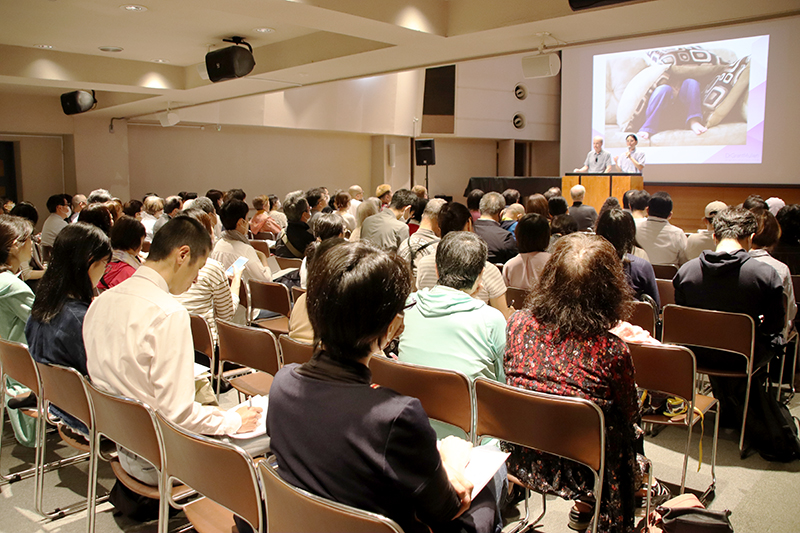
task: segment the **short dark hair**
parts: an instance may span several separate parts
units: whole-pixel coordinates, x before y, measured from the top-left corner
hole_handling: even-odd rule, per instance
[[[645,190],[636,190],[630,191],[629,200],[629,205],[632,210],[643,211],[647,209],[651,198],[650,194]]]
[[[483,190],[478,189],[474,189],[469,192],[466,198],[467,206],[470,211],[479,211],[480,202],[485,193]]]
[[[560,215],[566,214],[568,211],[568,204],[566,200],[563,196],[554,196],[548,199],[548,209],[551,217],[556,217]]]
[[[661,191],[653,194],[648,203],[648,216],[652,216],[660,218],[668,218],[672,212],[673,208],[673,203],[670,195],[665,192]]]
[[[34,226],[38,223],[39,217],[38,212],[33,204],[24,200],[23,202],[17,203],[14,208],[10,211],[9,215],[18,216],[30,220]]]
[[[235,230],[240,219],[246,219],[249,212],[249,208],[245,202],[234,198],[229,200],[222,205],[219,212],[220,221],[226,230]]]
[[[561,214],[554,217],[551,222],[551,234],[559,234],[563,236],[578,232],[578,224],[574,217],[568,214]]]
[[[67,202],[66,198],[64,194],[57,194],[49,197],[46,203],[46,207],[50,213],[55,213],[58,207],[63,205]]]
[[[634,141],[638,142],[638,139],[636,135],[632,133],[631,133],[627,135],[625,139],[627,141],[628,138],[632,137],[634,140]]]
[[[426,208],[429,201],[427,198],[417,197],[412,204],[411,211],[411,219],[421,221],[424,212]]]
[[[602,237],[580,233],[575,233],[561,238],[556,242],[551,257],[546,264],[540,277],[538,287],[525,303],[526,307],[537,321],[554,334],[554,340],[558,342],[571,335],[584,338],[609,334],[608,330],[629,315],[632,297],[632,292],[625,278],[622,265],[612,245]]]
[[[200,258],[207,256],[211,250],[211,242],[208,232],[199,221],[186,216],[179,216],[170,220],[154,235],[148,256],[148,261],[159,261],[165,259],[176,249],[185,245],[190,248],[191,258],[191,264]]]
[[[752,212],[736,205],[719,211],[714,217],[712,221],[715,236],[718,240],[727,239],[732,239],[739,240],[754,234],[757,229],[757,224],[756,219]]]
[[[792,204],[784,206],[780,209],[776,217],[781,227],[782,232],[781,243],[796,244],[800,241],[800,204]]]
[[[542,252],[546,250],[549,244],[550,236],[550,226],[547,218],[537,213],[527,213],[520,218],[515,229],[515,234],[518,247],[520,253],[537,252]]]
[[[341,216],[336,213],[323,213],[314,217],[313,227],[311,228],[314,235],[317,238],[321,241],[334,237],[338,237],[342,235],[344,231],[344,222]]]
[[[618,208],[613,208],[601,213],[599,216],[596,229],[596,234],[608,240],[614,247],[620,259],[624,259],[626,254],[632,253],[635,243],[636,228],[635,223],[631,214]]]
[[[278,201],[278,197],[274,194],[270,194],[268,195],[269,203],[269,211],[273,210],[275,205]]]
[[[752,244],[760,248],[769,248],[777,244],[781,236],[781,228],[775,216],[769,210],[756,208],[751,210],[756,218],[757,225],[757,229],[753,239]]]
[[[299,222],[301,219],[303,214],[309,211],[309,205],[307,200],[303,191],[295,191],[287,194],[284,200],[283,209],[288,221],[295,222]]]
[[[548,200],[553,197],[558,196],[562,196],[561,189],[558,187],[552,187],[543,193],[544,197]]]
[[[112,200],[112,197],[109,191],[101,188],[102,189],[96,189],[90,192],[87,198],[87,204],[99,203],[103,203]]]
[[[135,217],[138,213],[142,212],[143,204],[140,200],[132,199],[124,204],[123,209],[123,214],[131,217]]]
[[[525,208],[526,213],[536,213],[546,218],[549,218],[549,211],[548,200],[541,194],[537,193],[531,195],[526,199]]]
[[[214,226],[215,222],[211,214],[199,208],[189,208],[191,209],[184,210],[177,214],[176,217],[189,217],[201,223],[210,237],[214,235]]]
[[[390,207],[394,209],[401,210],[408,206],[411,206],[417,198],[416,194],[409,190],[404,188],[403,188],[396,191],[393,195],[390,203]]]
[[[503,191],[502,195],[504,198],[507,207],[515,203],[519,203],[520,198],[521,196],[519,191],[515,189],[510,188]]]
[[[742,205],[743,209],[751,210],[757,208],[764,209],[768,210],[769,208],[766,202],[760,195],[756,194],[750,194],[745,200]]]
[[[388,254],[363,241],[338,244],[316,255],[313,267],[309,272],[307,299],[308,316],[315,333],[315,340],[327,354],[336,359],[357,360],[369,355],[372,343],[383,335],[394,319],[402,311],[411,286],[409,269],[405,261],[395,254]]]
[[[142,223],[133,217],[123,215],[114,225],[111,229],[110,234],[110,239],[111,247],[116,250],[134,250],[139,248],[146,235],[146,230]]]
[[[206,192],[205,196],[211,200],[214,205],[215,210],[218,212],[220,207],[220,201],[224,198],[224,194],[221,190],[211,189]]]
[[[633,189],[630,189],[632,190],[627,190],[623,195],[622,201],[622,205],[624,209],[630,209],[631,207],[630,202],[630,198],[632,194],[637,190]]]
[[[325,190],[321,187],[317,187],[308,190],[305,194],[305,197],[308,203],[312,210],[317,206],[325,194]]]
[[[246,193],[242,189],[238,188],[229,189],[225,194],[223,198],[223,203],[230,201],[232,199],[236,199],[244,202],[246,199]]]
[[[461,231],[454,231],[447,234],[439,243],[436,250],[435,260],[439,276],[438,284],[458,290],[471,289],[474,285],[484,267],[488,258],[488,247],[484,240],[473,233]]]
[[[23,242],[32,237],[33,226],[29,220],[18,216],[10,215],[0,215],[0,271],[8,270],[8,263],[11,247],[17,242]]]
[[[334,204],[337,209],[344,209],[350,201],[351,199],[349,192],[343,190],[339,190],[335,195],[334,200]]]
[[[176,210],[181,208],[181,196],[170,196],[165,200],[164,207],[164,212],[168,214]]]
[[[441,209],[438,216],[438,222],[442,238],[451,231],[463,231],[468,221],[472,219],[471,213],[467,207],[457,202],[451,202],[444,205]]]
[[[93,203],[79,213],[78,220],[80,222],[85,222],[93,225],[99,228],[107,235],[109,234],[113,223],[111,212],[109,210],[103,203]]]
[[[88,272],[90,266],[97,261],[111,259],[112,249],[108,238],[97,226],[79,222],[69,225],[60,231],[54,242],[51,258],[47,268],[37,287],[36,296],[30,315],[38,321],[46,323],[59,314],[68,297],[90,304],[95,293]]]
[[[611,209],[620,209],[621,207],[619,201],[616,197],[611,196],[606,199],[600,209],[598,213],[598,220],[601,215],[605,212]],[[597,221],[594,223],[597,224]]]

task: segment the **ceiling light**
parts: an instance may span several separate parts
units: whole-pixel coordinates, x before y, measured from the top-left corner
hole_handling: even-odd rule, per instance
[[[41,49],[43,49],[50,50],[54,48],[53,45],[43,44],[35,44],[34,47]]]
[[[255,32],[260,33],[266,34],[275,32],[274,28],[263,27],[262,28],[258,28],[254,29]]]
[[[162,64],[170,63],[169,62],[169,60],[160,58],[156,58],[158,59],[152,59],[151,62]]]
[[[115,53],[123,51],[123,48],[115,46],[101,46],[100,45],[99,50],[105,52]]]
[[[139,5],[134,5],[130,4],[132,5],[124,5],[120,6],[120,9],[130,12],[142,12],[147,11],[147,7]]]

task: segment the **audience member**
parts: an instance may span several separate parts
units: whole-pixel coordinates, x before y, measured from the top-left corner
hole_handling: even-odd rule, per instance
[[[407,223],[409,230],[409,234],[412,235],[419,229],[423,213],[428,203],[428,199],[417,196],[412,203],[411,208],[410,217]]]
[[[501,213],[505,207],[505,201],[499,193],[489,192],[482,197],[480,203],[480,218],[474,222],[474,232],[487,243],[489,262],[496,264],[502,264],[518,254],[516,243],[512,234],[502,229],[499,222]]]
[[[631,197],[636,190],[637,189],[631,189],[626,191],[623,195],[622,204],[623,210],[630,212],[631,211],[630,200]]]
[[[376,197],[371,197],[359,205],[356,216],[356,228],[351,233],[349,240],[353,242],[360,240],[360,236],[363,223],[367,218],[380,212],[380,202]]]
[[[363,200],[363,189],[358,185],[352,185],[349,189],[349,195],[351,196],[350,209],[349,207],[350,213],[354,218],[357,218],[357,211],[359,207]]]
[[[620,260],[621,260],[627,281],[637,299],[641,299],[642,294],[646,294],[653,299],[658,309],[661,305],[654,271],[652,265],[647,261],[633,254],[636,241],[636,228],[632,215],[618,208],[614,208],[603,212],[598,219],[596,233],[604,238],[613,245]]]
[[[523,309],[512,316],[508,324],[505,369],[508,383],[514,386],[545,393],[584,398],[595,402],[603,412],[607,431],[602,495],[598,530],[621,533],[634,530],[635,494],[643,479],[637,455],[642,443],[637,426],[640,419],[633,364],[627,345],[608,331],[628,315],[631,295],[619,260],[613,247],[602,237],[575,233],[559,240],[534,292]],[[594,477],[584,466],[510,443],[503,443],[502,447],[512,453],[507,462],[509,472],[532,489],[558,494],[562,498],[580,501],[570,514],[570,528],[581,531],[587,527],[595,500],[591,495]]]
[[[82,333],[84,317],[94,296],[94,287],[98,284],[113,251],[107,235],[94,226],[83,223],[76,223],[63,230],[56,239],[48,269],[38,285],[36,296],[25,330],[25,334],[31,356],[40,363],[60,365],[73,368],[87,377],[86,354]],[[88,429],[83,423],[51,404],[50,411],[68,426],[88,439]]]
[[[244,202],[246,201],[246,195],[245,191],[239,188],[234,188],[227,191],[224,195],[222,199],[222,203],[223,205],[232,199],[235,199]]]
[[[502,195],[504,199],[506,206],[510,206],[516,203],[519,203],[521,195],[519,191],[515,189],[510,188],[503,191]]]
[[[101,188],[91,191],[87,198],[87,204],[102,203],[109,201],[113,198],[112,197],[109,191]]]
[[[560,188],[558,187],[550,187],[543,195],[549,202],[550,198],[558,196],[562,196],[562,192]]]
[[[223,202],[224,194],[222,191],[215,189],[211,189],[206,192],[205,196],[211,200],[214,205],[216,211],[218,212]]]
[[[760,209],[768,210],[769,207],[764,199],[760,195],[756,194],[750,194],[745,200],[742,205],[743,208],[747,210]]]
[[[567,202],[565,198],[561,196],[554,196],[548,199],[548,210],[551,220],[558,216],[568,214],[568,210],[569,210]]]
[[[503,266],[502,273],[504,283],[509,287],[515,287],[530,290],[534,288],[538,282],[544,267],[550,257],[550,253],[546,252],[550,241],[550,229],[547,218],[536,213],[528,213],[521,218],[515,229],[517,243],[519,250],[519,254],[510,260]]]
[[[113,254],[96,286],[101,290],[106,290],[118,284],[132,276],[141,265],[138,255],[142,248],[146,234],[144,227],[141,222],[125,214],[112,228],[110,234],[110,244],[113,250]]]
[[[699,257],[702,251],[707,250],[714,250],[716,247],[713,237],[713,224],[712,226],[713,217],[720,211],[728,207],[726,204],[720,201],[713,201],[706,205],[702,221],[705,225],[705,229],[701,229],[687,237],[686,258],[689,260]]]
[[[598,213],[598,219],[606,211],[613,209],[621,209],[619,201],[616,197],[611,196],[606,199],[602,205],[600,210]],[[597,223],[596,221],[593,227],[593,231],[596,227]]]
[[[564,236],[574,233],[578,231],[578,224],[572,216],[568,214],[562,214],[560,215],[554,216],[550,224],[551,228],[550,248],[553,247],[557,240]]]
[[[271,232],[276,236],[280,233],[281,229],[277,222],[269,215],[267,211],[269,207],[269,198],[265,195],[254,197],[252,204],[257,213],[250,219],[249,228],[255,239],[259,233],[266,232]]]
[[[156,221],[153,226],[153,232],[154,234],[170,220],[180,212],[183,202],[180,196],[170,196],[165,199],[162,215]]]
[[[792,204],[782,207],[776,216],[781,228],[781,236],[772,253],[773,257],[782,262],[788,266],[792,275],[800,275],[800,204]]]
[[[186,291],[174,296],[190,314],[198,315],[204,318],[209,326],[213,340],[216,346],[218,339],[217,320],[223,320],[236,323],[244,324],[245,320],[244,313],[237,313],[241,280],[245,267],[234,268],[230,281],[223,264],[209,256],[198,273],[197,277]],[[188,217],[200,222],[207,232],[209,238],[213,243],[213,228],[211,215],[199,209],[190,209],[179,213],[178,217]]]
[[[520,203],[514,203],[509,205],[503,210],[500,223],[501,227],[513,235],[519,219],[525,214],[525,209]]]
[[[107,235],[109,235],[113,222],[111,214],[106,206],[102,203],[90,203],[81,213],[77,221],[91,224],[99,228]]]
[[[180,294],[189,288],[208,256],[211,244],[208,233],[199,222],[188,217],[178,217],[167,223],[155,236],[146,263],[128,280],[105,292],[92,303],[86,315],[83,329],[89,375],[95,385],[109,392],[142,401],[162,414],[165,418],[189,431],[209,435],[229,435],[254,429],[261,415],[259,408],[244,407],[226,412],[211,406],[203,406],[195,401],[194,352],[188,313],[171,295]],[[126,450],[119,450],[120,465],[131,475],[147,485],[158,485],[158,473],[152,465]],[[264,440],[255,443],[261,450],[257,450],[240,439],[237,443],[253,451],[263,451]]]
[[[642,221],[647,218],[647,212],[651,196],[646,190],[635,190],[629,195],[631,213],[637,225]]]
[[[46,204],[48,210],[50,214],[44,222],[42,229],[41,242],[42,246],[52,247],[55,240],[60,231],[67,227],[68,223],[66,220],[70,214],[69,202],[63,194],[57,194],[49,197]]]
[[[337,191],[337,192],[334,198],[334,204],[338,214],[342,219],[348,232],[352,232],[356,227],[356,221],[355,216],[350,213],[350,205],[352,201],[350,194],[345,191]]]
[[[319,187],[310,189],[305,193],[307,201],[311,211],[312,217],[317,213],[320,213],[327,206],[329,198],[324,189]]]
[[[34,294],[29,286],[17,277],[21,265],[31,260],[33,227],[27,219],[10,215],[0,215],[0,312],[0,339],[27,344],[25,328],[34,300]],[[18,409],[9,407],[9,400],[16,396],[23,397],[31,391],[14,380],[6,377],[6,396],[2,400],[6,408],[17,441],[25,447],[35,447],[35,422],[33,418],[22,414]]]
[[[683,265],[687,260],[686,254],[687,238],[683,230],[671,224],[668,220],[672,215],[673,204],[670,195],[665,192],[656,192],[650,199],[647,210],[648,214],[646,219],[637,224],[636,240],[649,256],[651,264],[658,265],[672,264]]]
[[[68,223],[72,223],[76,222],[79,214],[84,208],[88,205],[86,196],[81,194],[77,194],[72,197],[72,214],[67,218]]]
[[[529,196],[526,201],[525,208],[525,213],[536,213],[544,217],[549,220],[550,216],[548,201],[544,195],[536,193]]]
[[[496,531],[495,507],[490,490],[484,490],[471,502],[471,484],[463,478],[463,465],[452,464],[451,448],[470,445],[452,436],[438,444],[420,402],[383,387],[372,387],[369,369],[370,354],[382,350],[401,326],[404,306],[410,285],[407,268],[399,258],[383,252],[364,242],[339,244],[320,255],[309,279],[308,314],[321,347],[309,363],[284,367],[275,377],[270,393],[267,427],[281,477],[291,484],[346,504],[390,517],[406,532],[447,529],[451,520],[463,515],[453,526],[478,531]]]
[[[4,197],[0,198],[0,202],[2,205],[2,214],[9,214],[14,207],[15,203],[12,199]]]
[[[399,189],[392,197],[388,208],[373,216],[369,217],[363,221],[359,239],[369,242],[378,247],[387,251],[396,251],[400,243],[409,237],[408,227],[405,223],[410,215],[411,205],[416,198],[415,194],[407,189]]]
[[[425,186],[421,185],[416,185],[412,187],[412,192],[417,195],[418,198],[423,199],[429,199],[428,196],[428,192]]]
[[[466,198],[466,204],[473,218],[473,222],[477,220],[480,216],[480,202],[484,195],[484,191],[478,189],[474,189],[469,192]]]
[[[392,192],[392,187],[388,184],[381,184],[376,188],[376,192],[375,196],[377,197],[381,204],[381,209],[386,208],[390,203],[393,197]]]
[[[775,216],[777,216],[777,213],[786,205],[784,201],[780,198],[776,197],[769,197],[766,201],[770,212]]]
[[[280,199],[274,194],[268,195],[269,203],[269,214],[272,219],[278,224],[281,229],[286,229],[288,222],[286,215],[280,210],[282,208]]]
[[[222,268],[227,270],[241,257],[247,258],[242,279],[246,283],[251,279],[260,281],[272,282],[272,274],[267,262],[267,257],[261,252],[254,249],[247,238],[249,208],[245,202],[234,198],[224,204],[220,210],[220,218],[225,230],[220,238],[213,247],[210,257],[222,264]]]
[[[156,222],[163,212],[164,206],[164,201],[162,198],[155,196],[147,196],[143,201],[143,209],[141,221],[146,230],[146,242],[152,242],[154,232],[153,230]]]
[[[442,208],[447,203],[442,199],[436,198],[428,201],[422,216],[418,231],[402,242],[399,246],[397,251],[398,255],[408,262],[410,266],[412,285],[415,285],[417,268],[417,261],[422,258],[435,252],[436,245],[440,240],[440,231],[438,222],[439,214]]]
[[[579,231],[590,231],[594,226],[596,222],[598,214],[594,207],[588,205],[584,205],[583,202],[585,196],[586,190],[584,186],[579,184],[572,187],[570,193],[573,203],[569,209],[569,213],[577,222]]]
[[[287,218],[287,228],[278,236],[274,252],[278,257],[297,258],[303,258],[305,249],[314,239],[308,223],[311,217],[309,206],[303,191],[297,190],[286,195],[284,202],[284,212]]]
[[[34,235],[32,238],[32,250],[31,259],[20,264],[19,276],[24,281],[28,282],[33,289],[36,289],[35,284],[43,275],[46,268],[46,263],[42,255],[40,242],[37,242],[38,238]],[[11,210],[10,215],[21,217],[30,221],[34,229],[38,222],[39,216],[35,206],[29,202],[24,201],[15,205]]]
[[[137,220],[141,221],[143,214],[143,204],[140,200],[132,199],[124,204],[123,209],[123,214],[137,219]]]
[[[113,198],[113,199],[103,204],[108,210],[111,216],[112,220],[112,226],[123,214],[123,205],[119,198]]]

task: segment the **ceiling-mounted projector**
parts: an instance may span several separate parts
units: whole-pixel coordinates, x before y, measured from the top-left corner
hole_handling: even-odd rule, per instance
[[[90,110],[95,106],[97,102],[95,98],[95,91],[88,92],[88,91],[80,90],[62,94],[60,98],[63,111],[66,115],[70,115],[82,113]]]
[[[244,77],[252,71],[255,65],[255,61],[252,52],[252,47],[244,41],[244,38],[235,36],[230,39],[223,39],[224,42],[231,42],[236,45],[210,52],[205,57],[206,68],[210,81],[215,82]]]

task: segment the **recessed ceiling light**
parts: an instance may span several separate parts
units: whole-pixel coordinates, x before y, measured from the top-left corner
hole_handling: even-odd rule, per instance
[[[264,34],[276,32],[275,31],[273,28],[263,27],[262,28],[258,28],[254,29],[255,32]]]
[[[160,58],[156,58],[158,59],[152,59],[151,62],[163,64],[169,63],[169,60]]]
[[[124,5],[120,6],[120,9],[130,12],[142,12],[147,11],[147,7],[139,5],[135,5],[129,4],[131,5]]]
[[[54,48],[53,45],[43,44],[35,44],[34,47],[41,49],[43,49],[50,50]]]
[[[123,48],[115,46],[101,46],[100,45],[99,50],[105,52],[115,53],[123,51]]]

